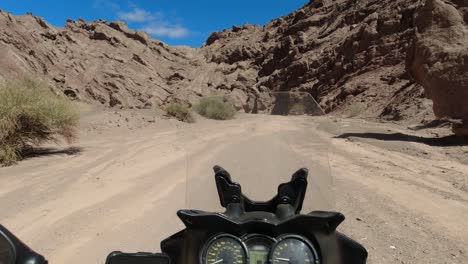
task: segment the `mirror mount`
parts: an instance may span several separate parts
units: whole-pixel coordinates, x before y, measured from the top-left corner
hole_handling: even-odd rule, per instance
[[[307,179],[308,173],[308,169],[304,168],[300,169],[293,174],[290,181],[283,183],[278,186],[278,193],[270,200],[266,202],[254,201],[250,199],[242,193],[242,189],[240,184],[233,181],[231,175],[223,168],[219,166],[215,166],[213,169],[215,173],[215,180],[221,205],[227,209],[226,214],[230,216],[234,216],[246,212],[261,211],[273,213],[273,214],[278,213],[283,217],[287,217],[295,214],[299,214],[302,208],[308,184]]]
[[[5,233],[1,230],[0,231],[0,263],[11,264],[15,264],[16,262],[16,250],[13,243]]]
[[[0,225],[0,234],[1,238],[0,239],[4,239],[11,247],[12,256],[13,262],[6,264],[48,264],[47,260],[41,255],[37,253],[32,250],[7,229],[4,226]]]

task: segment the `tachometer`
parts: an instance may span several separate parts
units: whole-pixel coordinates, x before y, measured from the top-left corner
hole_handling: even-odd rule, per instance
[[[207,264],[247,264],[248,262],[247,251],[246,247],[240,239],[234,236],[227,234],[221,234],[214,237],[209,241],[205,247],[203,254],[203,258],[202,263]]]
[[[289,235],[279,238],[277,243],[273,247],[270,254],[270,263],[277,264],[319,264],[319,261],[317,253],[311,243],[306,239],[302,237],[294,235]]]

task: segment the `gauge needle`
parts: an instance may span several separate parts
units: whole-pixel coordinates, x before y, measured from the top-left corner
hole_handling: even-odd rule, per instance
[[[217,264],[223,262],[223,259],[219,259],[221,260],[218,260],[212,263],[213,264]]]
[[[290,261],[290,259],[282,258],[276,258],[276,260],[287,262],[289,263]]]

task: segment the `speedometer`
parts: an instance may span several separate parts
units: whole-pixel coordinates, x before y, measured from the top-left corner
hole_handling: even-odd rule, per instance
[[[319,264],[319,261],[317,253],[312,245],[309,241],[302,237],[294,235],[288,235],[278,239],[277,243],[273,247],[270,254],[270,263],[277,264]]]
[[[221,234],[212,238],[207,244],[203,252],[203,258],[202,263],[207,264],[247,264],[248,262],[247,251],[246,247],[242,241],[238,238],[234,236],[227,234]]]

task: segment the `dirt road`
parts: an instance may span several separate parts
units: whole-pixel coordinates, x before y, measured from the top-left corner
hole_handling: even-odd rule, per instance
[[[35,249],[48,257],[51,263],[103,263],[106,255],[112,250],[133,251],[154,251],[159,249],[159,241],[182,227],[175,215],[176,209],[188,207],[218,208],[215,187],[212,181],[211,167],[216,163],[226,167],[254,198],[266,198],[271,196],[276,184],[286,178],[301,165],[310,166],[317,188],[309,190],[309,202],[306,209],[335,207],[347,215],[347,220],[340,229],[365,245],[370,253],[369,263],[468,263],[468,166],[449,157],[438,148],[415,142],[382,142],[371,139],[362,139],[357,136],[336,138],[346,132],[359,132],[362,126],[347,120],[334,120],[330,117],[302,118],[269,117],[242,115],[235,120],[219,122],[204,120],[191,125],[170,123],[166,125],[155,124],[139,129],[108,129],[101,133],[84,133],[75,148],[55,151],[47,150],[45,155],[29,159],[15,166],[0,169],[0,221]],[[325,191],[335,185],[335,196]],[[261,168],[252,164],[265,164]]]

